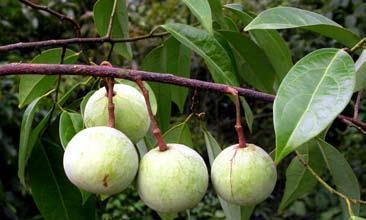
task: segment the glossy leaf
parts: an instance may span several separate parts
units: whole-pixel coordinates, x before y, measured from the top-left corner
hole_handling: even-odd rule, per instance
[[[171,110],[171,88],[169,84],[156,83],[152,82],[150,84],[152,88],[157,99],[158,110],[156,116],[159,126],[162,131],[163,132],[167,130],[169,126]],[[157,47],[150,52],[144,59],[141,65],[142,70],[158,72],[164,73],[166,69],[164,63],[163,54],[164,50],[163,47]]]
[[[90,220],[95,219],[95,199],[90,199],[82,206],[82,199],[78,189],[71,184],[64,173],[62,162],[63,154],[63,150],[61,146],[56,146],[50,143],[44,145],[38,142],[32,153],[29,163],[30,185],[32,191],[32,195],[40,212],[45,219],[54,220]]]
[[[190,129],[187,123],[189,119],[188,117],[185,121],[174,126],[164,133],[163,136],[164,140],[168,143],[174,143],[183,144],[190,147],[194,148],[195,147],[193,144]]]
[[[331,176],[337,190],[349,197],[355,199],[360,199],[360,187],[356,176],[352,169],[342,154],[335,148],[333,146],[322,140],[318,139],[317,143]],[[347,206],[345,202],[342,198],[339,198],[341,201],[344,219],[349,218],[348,210]],[[360,205],[358,204],[352,204],[352,209],[354,214],[358,216]]]
[[[249,105],[244,97],[240,97],[241,104],[243,109],[244,109],[244,113],[246,122],[246,126],[248,126],[250,132],[252,132],[253,122],[254,120],[253,113]]]
[[[208,67],[215,82],[222,83],[235,86],[239,85],[230,57],[223,46],[211,35],[207,32],[184,24],[171,23],[161,26],[164,28],[175,38],[183,44],[202,57],[205,61]]]
[[[200,1],[194,0],[183,0],[184,3],[188,6],[191,11],[196,17],[200,22],[205,29],[210,33],[213,33],[212,22],[212,18],[210,5],[208,1],[206,0],[198,0]]]
[[[164,72],[187,78],[190,78],[191,54],[191,50],[189,49],[174,38],[170,38],[164,42],[164,47],[163,56],[163,60],[166,71]],[[176,104],[181,112],[183,112],[186,99],[188,95],[188,90],[187,88],[171,85],[170,87],[171,97],[172,101]]]
[[[299,146],[316,136],[328,126],[345,107],[350,100],[353,92],[355,81],[355,69],[353,60],[344,50],[338,49],[323,49],[310,53],[294,65],[280,85],[274,104],[274,124],[276,136],[276,163],[293,151]]]
[[[286,207],[296,200],[307,195],[312,192],[317,184],[318,183],[316,179],[300,161],[297,155],[291,162],[286,171],[286,184],[283,196],[281,202],[279,206],[279,211],[283,211]],[[300,147],[298,151],[301,156],[306,162],[318,175],[322,175],[325,165],[323,158],[315,140],[311,140]]]
[[[30,142],[31,142],[31,138],[33,119],[34,121],[35,114],[38,110],[42,97],[40,97],[36,99],[29,105],[28,105],[23,115],[21,126],[20,135],[19,146],[18,167],[18,176],[22,184],[25,185],[25,177],[24,179],[25,169],[26,165],[31,153],[33,146]]]
[[[354,91],[355,92],[359,91],[365,88],[366,86],[366,50],[365,48],[356,62],[355,64],[356,70],[356,83]]]
[[[248,37],[236,32],[226,31],[220,31],[220,34],[229,42],[233,49],[237,51],[241,58],[245,60],[248,64],[251,70],[253,75],[249,74],[251,72],[245,72],[243,78],[245,80],[256,89],[267,92],[273,92],[273,87],[276,75],[276,74],[272,66],[264,52]]]
[[[81,114],[77,113],[63,112],[60,117],[59,124],[59,135],[62,146],[65,150],[68,143],[76,133],[77,133],[83,129],[83,120]]]
[[[56,82],[57,76],[32,75],[24,75],[20,77],[19,92],[19,107],[21,108],[33,101],[35,99],[49,91],[52,86]],[[61,58],[62,48],[55,48],[44,51],[39,55],[34,58],[31,63],[56,64],[60,63]],[[76,62],[79,54],[71,50],[67,49],[65,53],[65,57],[64,62],[66,64],[71,64]]]
[[[213,22],[217,24],[217,29],[226,29],[228,26],[225,20],[223,13],[222,7],[221,0],[208,0],[211,9]],[[214,26],[215,28],[215,25]]]
[[[291,54],[287,44],[284,40],[276,30],[250,30],[249,32],[251,37],[256,44],[261,48],[268,58],[272,65],[276,73],[276,88],[280,84],[282,80],[293,65]],[[226,4],[224,7],[236,15],[244,25],[248,25],[252,20],[256,16],[244,10],[241,4],[234,4]]]
[[[95,4],[93,10],[93,15],[95,24],[98,32],[100,36],[104,36],[107,32],[110,21],[111,16],[114,2],[114,0],[98,0]],[[114,17],[113,18],[113,22],[111,36],[112,39],[129,38],[128,23],[128,13],[126,4],[126,0],[117,0],[117,5]],[[126,58],[126,59],[131,60],[132,58],[132,52],[131,47],[129,43],[117,43],[114,47],[114,51]]]
[[[257,16],[245,29],[247,31],[255,29],[275,29],[298,28],[303,28],[320,34],[337,40],[338,41],[348,47],[354,46],[360,39],[360,37],[331,20],[319,14],[312,12],[296,8],[288,7],[276,7],[264,11]]]

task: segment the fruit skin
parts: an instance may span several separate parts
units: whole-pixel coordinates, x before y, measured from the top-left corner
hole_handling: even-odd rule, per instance
[[[224,149],[215,159],[212,165],[211,174],[211,179],[214,187],[218,195],[228,202],[239,205],[254,205],[259,203],[266,199],[272,192],[276,183],[277,175],[275,164],[269,155],[261,148],[253,144],[247,144],[247,148],[239,148],[237,144]]]
[[[135,143],[145,136],[149,128],[150,124],[147,108],[143,95],[136,89],[131,86],[120,84],[114,84],[114,94],[113,101],[115,108],[115,127],[126,135]],[[85,107],[84,116],[84,122],[86,127],[104,126],[108,126],[108,99],[106,95],[106,89],[103,87],[96,91],[89,99]]]
[[[140,197],[146,205],[155,210],[162,213],[173,213],[194,207],[203,197],[208,187],[208,171],[203,159],[196,151],[184,145],[178,144],[167,144],[169,149],[165,151],[161,151],[157,148],[150,150],[141,160],[138,176],[137,185]]]
[[[131,141],[121,132],[113,128],[100,126],[85,129],[76,134],[67,145],[64,155],[63,162],[65,173],[70,181],[79,188],[89,192],[105,195],[110,195],[118,193],[125,189],[135,178],[138,168],[138,155]]]

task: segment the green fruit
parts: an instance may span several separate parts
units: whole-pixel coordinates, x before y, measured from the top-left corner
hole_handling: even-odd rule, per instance
[[[140,165],[137,184],[138,188],[138,192],[141,198],[147,206],[161,213],[173,213],[194,207],[203,197],[207,189],[208,183],[208,173],[207,168],[201,156],[194,150],[184,145],[176,144],[168,144],[168,149],[165,151],[161,151],[157,148],[150,150],[142,159]]]
[[[276,168],[272,159],[263,149],[253,144],[247,144],[247,147],[243,148],[239,148],[237,144],[224,149],[215,159],[212,165],[211,174],[212,183],[218,195],[228,202],[239,205],[254,205],[259,203],[266,199],[273,191],[277,178]]]
[[[76,134],[67,145],[64,155],[63,161],[65,173],[70,181],[79,188],[92,193],[106,195],[110,195],[118,193],[125,189],[135,178],[138,168],[138,155],[132,142],[121,132],[113,128],[100,126],[85,129]]]
[[[136,89],[130,86],[121,84],[114,84],[114,94],[113,101],[115,108],[115,127],[122,132],[135,143],[145,136],[149,128],[150,124],[147,108],[143,95]],[[108,100],[106,90],[105,88],[101,88],[90,97],[85,107],[84,118],[85,127],[108,126]]]

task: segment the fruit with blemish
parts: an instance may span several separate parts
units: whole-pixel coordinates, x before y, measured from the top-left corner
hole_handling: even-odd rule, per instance
[[[75,135],[68,144],[65,150],[63,162],[65,172],[69,180],[75,185],[81,189],[93,193],[105,195],[112,195],[120,192],[126,188],[135,178],[138,168],[138,155],[132,143],[127,136],[113,128],[101,126],[84,129]]]
[[[168,149],[164,151],[161,151],[157,148],[151,150],[141,160],[138,176],[137,184],[140,197],[150,208],[162,213],[173,213],[194,207],[203,197],[207,189],[208,183],[208,171],[203,159],[196,151],[184,145],[178,144],[167,144]]]
[[[253,144],[247,144],[247,146],[243,148],[239,148],[237,144],[224,149],[215,159],[212,165],[211,174],[212,183],[218,195],[228,202],[239,205],[254,205],[259,203],[266,199],[273,191],[277,178],[277,174],[275,165],[271,157],[261,148]]]
[[[114,84],[114,91],[113,102],[115,107],[114,111],[116,120],[115,121],[115,127],[129,137],[131,141],[135,143],[145,136],[149,128],[150,124],[147,108],[143,95],[136,89],[131,86],[122,84]],[[108,126],[108,98],[105,88],[101,88],[93,94],[89,99],[85,107],[84,116],[84,122],[86,127],[103,126]]]

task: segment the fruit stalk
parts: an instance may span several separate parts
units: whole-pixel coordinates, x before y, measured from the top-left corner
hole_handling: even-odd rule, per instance
[[[245,148],[246,146],[246,142],[244,132],[241,121],[241,116],[240,101],[239,97],[238,92],[237,90],[231,87],[228,87],[227,89],[228,93],[232,94],[233,95],[235,100],[236,114],[236,121],[235,128],[237,133],[239,144],[239,148]]]
[[[107,94],[108,100],[108,126],[112,128],[115,128],[115,115],[114,111],[115,107],[113,102],[114,90],[114,78],[110,77],[107,77],[105,80],[105,86]],[[104,61],[99,65],[103,66],[107,66],[112,67],[112,65],[111,63],[107,61]]]
[[[148,112],[152,127],[154,136],[156,137],[160,151],[164,151],[168,149],[168,148],[163,138],[160,130],[157,124],[157,122],[152,112],[149,96],[149,92],[148,91],[143,84],[143,83],[140,79],[136,79],[135,81],[139,87],[142,92],[143,96],[144,96],[147,107]]]

